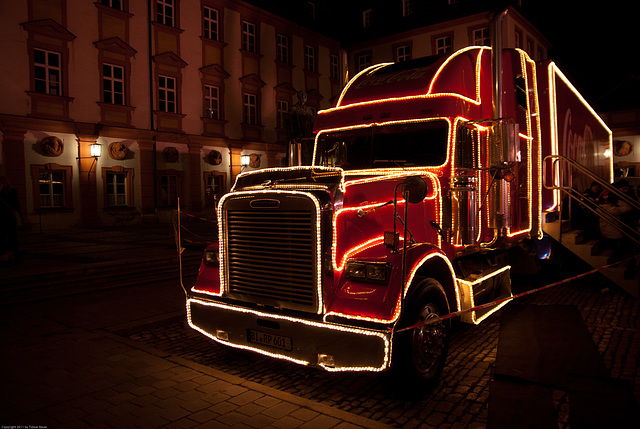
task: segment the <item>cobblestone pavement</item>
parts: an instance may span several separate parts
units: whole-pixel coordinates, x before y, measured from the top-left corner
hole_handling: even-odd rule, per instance
[[[280,427],[353,429],[381,427],[426,428],[486,427],[492,420],[491,390],[498,351],[501,316],[500,311],[478,326],[458,325],[453,333],[449,356],[440,384],[433,390],[415,393],[397,386],[387,374],[329,373],[251,354],[223,349],[187,326],[184,320],[184,297],[175,273],[162,282],[86,292],[79,295],[36,300],[53,269],[91,281],[96,277],[93,262],[107,246],[123,247],[118,243],[124,234],[135,247],[111,265],[114,271],[130,265],[133,257],[143,257],[170,249],[171,234],[164,230],[137,228],[119,231],[91,232],[91,244],[77,231],[30,237],[23,241],[25,261],[18,267],[0,269],[2,292],[13,293],[3,281],[11,271],[22,271],[34,284],[27,284],[36,301],[15,305],[2,303],[0,339],[3,345],[0,368],[3,389],[0,404],[0,424],[41,424],[50,428],[65,427]],[[640,299],[635,299],[595,274],[518,300],[527,304],[577,306],[612,378],[631,383],[636,399],[640,403]],[[552,394],[559,428],[569,429],[570,404],[568,391],[555,389]],[[550,280],[537,277],[513,278],[515,292],[547,284]],[[61,290],[61,295],[80,292]],[[63,281],[55,287],[66,288]],[[574,274],[583,270],[575,266]]]
[[[440,384],[432,391],[407,393],[393,385],[388,376],[372,374],[359,374],[329,373],[251,354],[222,348],[188,327],[183,320],[149,327],[142,331],[121,333],[131,339],[233,375],[301,397],[306,398],[395,427],[409,428],[426,427],[486,427],[488,418],[489,389],[497,353],[500,316],[499,312],[478,326],[460,325],[454,332],[447,362]],[[591,276],[529,296],[520,301],[540,305],[560,304],[577,306],[613,378],[627,380],[633,384],[636,400],[640,399],[640,335],[638,331],[640,302],[614,287],[610,288],[596,276]],[[569,428],[569,405],[566,391],[555,389],[552,394],[560,428]]]

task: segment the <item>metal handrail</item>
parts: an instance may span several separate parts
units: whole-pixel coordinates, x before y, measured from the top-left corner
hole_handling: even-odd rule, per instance
[[[582,194],[574,189],[571,182],[573,177],[571,169],[575,169],[600,185],[604,189],[614,194],[627,203],[634,209],[640,211],[640,202],[630,197],[616,188],[610,183],[576,161],[561,155],[549,155],[544,158],[543,169],[543,185],[545,189],[554,190],[559,190],[563,194],[576,201],[593,213],[610,224],[616,229],[628,237],[635,243],[640,245],[640,231],[631,227],[612,214],[599,208],[596,202],[584,197]],[[566,163],[569,167],[569,186],[564,186],[564,174],[560,174],[560,180],[558,185],[548,186],[546,182],[546,166],[547,160],[551,160],[553,169],[558,162],[560,171],[564,172],[562,162]],[[559,205],[560,221],[562,220],[562,204],[563,198],[561,198]],[[560,228],[560,234],[562,234],[562,228]],[[571,216],[571,210],[568,215]]]

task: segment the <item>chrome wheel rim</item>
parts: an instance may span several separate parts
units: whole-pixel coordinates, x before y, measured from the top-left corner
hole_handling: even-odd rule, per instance
[[[436,371],[444,354],[446,334],[445,328],[441,321],[435,321],[438,317],[438,308],[433,304],[428,304],[419,313],[417,322],[422,322],[429,321],[433,322],[413,329],[412,348],[412,352],[414,364],[417,371],[424,375]]]

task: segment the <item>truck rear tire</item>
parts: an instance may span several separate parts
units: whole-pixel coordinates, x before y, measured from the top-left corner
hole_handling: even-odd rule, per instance
[[[438,317],[449,313],[449,306],[444,289],[438,281],[432,278],[427,278],[420,281],[416,286],[413,293],[405,300],[405,310],[399,324],[400,328],[411,326],[418,323],[430,320],[437,320],[436,322],[414,328],[397,334],[395,340],[393,369],[401,378],[403,382],[421,387],[433,387],[438,381],[445,364],[448,350],[450,331],[450,320],[440,321]]]

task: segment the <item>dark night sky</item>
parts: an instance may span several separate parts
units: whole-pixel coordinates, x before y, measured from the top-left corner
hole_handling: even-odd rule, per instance
[[[629,1],[611,0],[600,3],[591,3],[573,0],[524,0],[523,5],[530,10],[532,22],[537,26],[553,45],[548,57],[557,63],[561,69],[584,95],[590,103],[599,110],[626,108],[640,108],[640,86],[639,82],[640,68],[640,38],[636,24],[638,17]]]

